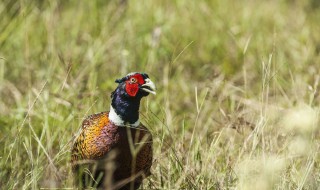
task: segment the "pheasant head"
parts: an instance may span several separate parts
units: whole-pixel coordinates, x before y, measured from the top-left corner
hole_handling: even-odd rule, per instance
[[[155,95],[156,88],[154,84],[146,73],[142,73],[134,72],[135,73],[130,73],[124,77],[115,81],[115,82],[120,84],[118,86],[115,90],[111,95],[111,104],[110,108],[109,119],[115,124],[120,126],[127,125],[138,126],[140,122],[139,121],[139,114],[140,100],[144,97],[149,95],[150,93]]]

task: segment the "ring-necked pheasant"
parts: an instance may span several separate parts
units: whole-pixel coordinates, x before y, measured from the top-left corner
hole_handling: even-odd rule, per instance
[[[152,136],[148,129],[139,122],[139,112],[140,100],[151,93],[156,94],[154,84],[146,73],[135,73],[131,73],[124,77],[115,81],[120,84],[111,95],[111,100],[110,112],[103,112],[89,116],[83,121],[82,126],[74,142],[71,155],[71,162],[77,185],[83,188],[91,187],[95,187],[103,189],[138,189],[144,178],[150,175],[150,168],[152,164]]]

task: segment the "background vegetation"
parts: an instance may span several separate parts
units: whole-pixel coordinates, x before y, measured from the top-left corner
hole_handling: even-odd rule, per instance
[[[109,1],[55,1],[1,0],[0,5],[0,177],[0,189],[12,189],[71,188],[73,183],[70,165],[70,148],[73,136],[79,128],[82,119],[87,115],[109,109],[110,93],[116,86],[113,80],[133,71],[146,71],[158,87],[157,96],[150,96],[142,101],[141,118],[154,135],[154,163],[152,169],[153,175],[144,181],[143,189],[317,189],[320,185],[319,81],[320,77],[320,3],[316,0],[278,0],[262,1],[250,0],[232,1],[203,0],[191,1],[178,0],[150,1],[133,0]]]

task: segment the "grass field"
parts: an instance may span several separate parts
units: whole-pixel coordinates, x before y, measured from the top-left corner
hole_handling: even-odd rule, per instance
[[[232,1],[203,0],[193,1],[176,0],[152,1],[125,0],[109,1],[55,1],[1,0],[0,5],[0,189],[66,189],[74,187],[70,163],[70,150],[72,139],[85,116],[109,109],[110,94],[116,86],[115,80],[132,71],[145,71],[157,86],[157,96],[149,96],[142,101],[140,118],[151,131],[154,137],[154,163],[152,169],[153,175],[144,181],[143,189],[318,189],[320,185],[320,90],[320,3],[316,0],[278,0],[262,1],[248,0]]]

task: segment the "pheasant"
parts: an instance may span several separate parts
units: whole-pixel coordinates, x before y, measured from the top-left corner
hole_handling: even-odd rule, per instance
[[[71,153],[71,162],[76,184],[81,188],[87,188],[92,187],[100,189],[138,189],[144,178],[149,176],[152,163],[153,152],[152,151],[152,136],[150,132],[139,120],[139,114],[140,100],[151,93],[155,95],[155,86],[147,74],[135,72],[136,73],[130,73],[124,77],[115,81],[119,85],[111,95],[111,100],[110,111],[94,114],[87,117],[83,122],[79,132],[74,141]]]

